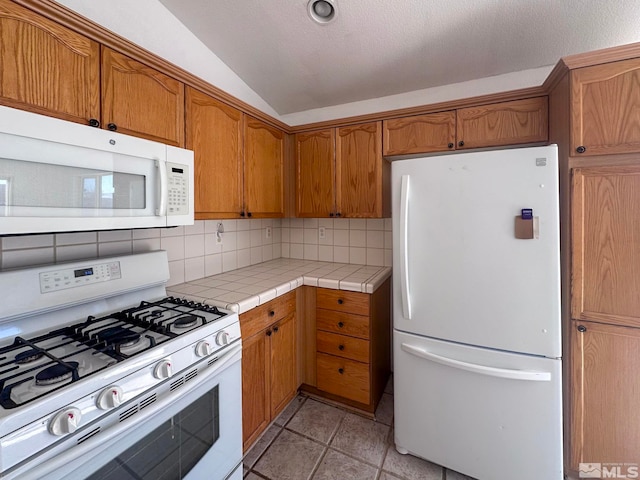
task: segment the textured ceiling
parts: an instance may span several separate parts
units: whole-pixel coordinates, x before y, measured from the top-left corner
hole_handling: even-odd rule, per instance
[[[160,0],[175,16],[281,115],[412,91],[554,64],[563,56],[611,46],[640,41],[640,0],[446,0],[337,0],[337,19],[329,25],[319,25],[311,21],[307,13],[307,0]]]

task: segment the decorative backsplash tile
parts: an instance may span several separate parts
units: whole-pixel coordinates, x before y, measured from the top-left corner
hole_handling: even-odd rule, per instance
[[[95,258],[163,249],[168,253],[171,278],[169,285],[181,283],[283,257],[378,266],[391,266],[391,219],[324,219],[261,219],[196,221],[193,226],[164,229],[147,229],[27,235],[0,237],[0,268],[7,269],[48,264],[64,261]],[[217,232],[219,222],[224,229],[219,242]],[[324,238],[320,238],[319,230],[324,228]],[[267,239],[267,226],[272,233]]]

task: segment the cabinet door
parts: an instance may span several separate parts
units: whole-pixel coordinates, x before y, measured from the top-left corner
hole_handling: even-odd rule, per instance
[[[283,164],[284,144],[284,136],[283,132],[245,114],[244,201],[247,215],[254,217],[280,217],[284,215]]]
[[[104,128],[114,125],[118,132],[133,135],[176,146],[184,146],[184,85],[180,82],[121,54],[104,47],[102,51],[102,115]]]
[[[548,140],[548,97],[543,97],[533,98],[467,108],[457,110],[457,149],[463,149],[527,143],[544,142]]]
[[[242,112],[187,86],[186,93],[186,148],[194,150],[195,176],[195,214],[197,219],[218,218],[238,218],[242,210],[242,167],[243,163],[242,122]]]
[[[572,322],[572,372],[571,453],[571,468],[577,471],[580,462],[617,463],[640,463],[640,383],[640,329],[585,322]]]
[[[31,111],[75,122],[87,124],[90,119],[100,120],[99,60],[100,56],[98,43],[94,42],[7,0],[0,0],[0,104]]]
[[[383,137],[384,155],[396,155],[446,151],[455,149],[455,133],[456,111],[451,111],[387,120],[383,121]]]
[[[296,154],[296,217],[327,217],[335,211],[335,129],[330,129],[314,132],[295,134]]]
[[[381,217],[383,213],[382,199],[383,181],[383,171],[381,122],[370,123],[338,128],[336,136],[336,201],[338,213],[343,217]]]
[[[269,386],[270,349],[269,338],[264,330],[248,339],[243,339],[242,356],[242,381],[243,443],[245,450],[251,445],[267,426],[270,421]]]
[[[590,320],[640,327],[640,294],[640,223],[638,219],[638,206],[640,202],[640,162],[636,165],[577,168],[573,170],[572,187],[572,313],[573,319]]]
[[[271,343],[271,363],[270,367],[271,377],[271,392],[270,411],[272,420],[280,412],[295,395],[297,389],[296,380],[296,359],[295,344],[296,338],[295,317],[294,313],[289,315],[277,323],[270,329],[272,333],[270,337]]]
[[[571,135],[572,151],[576,152],[579,147],[584,147],[583,155],[592,155],[640,151],[640,84],[640,58],[576,69],[571,72],[571,98],[572,128]]]

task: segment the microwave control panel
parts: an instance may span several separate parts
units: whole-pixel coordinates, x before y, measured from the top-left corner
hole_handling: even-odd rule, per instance
[[[45,293],[97,283],[113,280],[121,278],[121,274],[120,261],[111,262],[89,265],[78,268],[57,270],[40,273],[40,289],[41,293]]]
[[[186,165],[167,162],[166,166],[167,170],[168,194],[167,215],[187,215],[189,212],[189,167]]]

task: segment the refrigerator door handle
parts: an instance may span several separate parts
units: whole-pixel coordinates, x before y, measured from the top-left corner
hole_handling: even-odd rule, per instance
[[[492,367],[464,362],[435,354],[406,343],[401,343],[402,350],[410,354],[447,366],[479,374],[496,377],[516,380],[537,381],[551,381],[551,372],[545,372],[507,369]]]
[[[409,182],[410,176],[405,174],[401,178],[401,193],[400,216],[400,271],[401,287],[402,309],[404,318],[411,320],[411,304],[409,286],[408,257],[408,220],[409,198]]]

